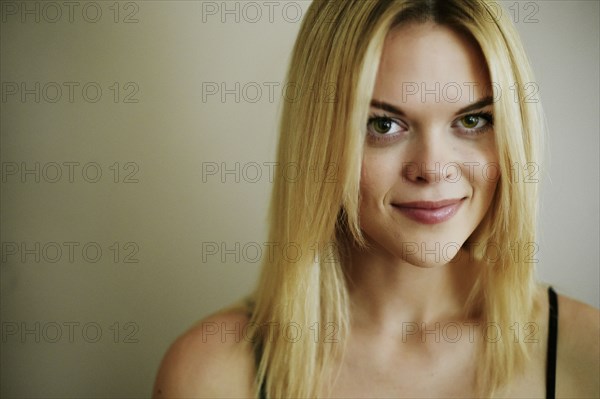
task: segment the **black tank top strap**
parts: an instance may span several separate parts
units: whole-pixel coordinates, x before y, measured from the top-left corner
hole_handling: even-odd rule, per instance
[[[546,399],[555,399],[556,371],[557,345],[558,323],[558,302],[557,295],[553,288],[549,285],[548,289],[549,303],[549,327],[547,351],[546,374]]]

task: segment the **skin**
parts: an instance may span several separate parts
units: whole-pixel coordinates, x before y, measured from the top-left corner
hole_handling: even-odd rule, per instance
[[[364,155],[361,182],[361,225],[371,245],[369,250],[354,253],[349,270],[352,323],[345,356],[339,363],[340,374],[333,384],[332,397],[474,397],[473,380],[477,366],[471,360],[480,347],[469,340],[469,327],[461,327],[463,338],[455,342],[418,331],[407,335],[407,325],[425,325],[429,331],[452,322],[464,326],[477,321],[466,319],[460,310],[476,274],[468,257],[450,250],[438,257],[419,251],[406,251],[401,242],[421,242],[426,250],[451,243],[463,244],[487,212],[494,194],[498,176],[481,177],[483,165],[497,161],[493,128],[473,137],[464,134],[462,122],[474,122],[456,111],[485,96],[490,83],[481,53],[466,38],[445,27],[428,23],[401,27],[390,33],[386,41],[373,97],[402,109],[404,115],[386,115],[402,122],[401,133],[382,142],[368,137]],[[153,397],[250,397],[255,370],[253,353],[248,342],[230,335],[204,335],[202,326],[210,322],[229,329],[249,323],[247,315],[236,310],[218,313],[203,320],[175,341],[163,359],[154,388]],[[599,397],[600,311],[559,294],[559,322],[557,370],[557,397]],[[545,290],[541,288],[537,297],[542,311],[534,321],[538,328],[532,348],[532,357],[526,370],[513,381],[498,397],[545,397],[545,369],[547,337],[548,300]],[[438,200],[447,198],[464,198],[461,207],[451,219],[434,225],[415,222],[396,209],[393,204],[417,200]],[[437,102],[432,94],[421,101],[420,95],[403,97],[402,82],[424,82],[430,88],[450,82],[478,82],[472,97],[464,90],[458,101],[448,101],[442,96]],[[481,167],[472,171],[452,169],[443,166],[451,162],[462,165],[466,162],[478,162]],[[471,324],[475,337],[482,337],[482,331]],[[440,164],[439,174],[426,172],[434,169],[436,162]],[[426,166],[422,168],[406,168],[407,163]],[[443,337],[456,336],[455,329]],[[450,262],[456,254],[461,260]],[[491,105],[482,109],[491,111]]]

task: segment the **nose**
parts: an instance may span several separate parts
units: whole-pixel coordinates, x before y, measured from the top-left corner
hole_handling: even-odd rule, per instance
[[[443,132],[428,129],[428,131],[417,134],[407,150],[408,157],[403,161],[401,170],[402,178],[417,184],[433,184],[445,181],[448,182],[453,182],[457,181],[460,174],[460,167],[458,163],[452,160],[452,145],[444,137]]]

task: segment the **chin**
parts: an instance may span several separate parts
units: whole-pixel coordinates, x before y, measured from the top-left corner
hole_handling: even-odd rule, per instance
[[[439,266],[454,262],[469,234],[460,235],[454,234],[450,236],[447,234],[413,234],[409,235],[403,234],[376,234],[372,235],[367,233],[366,235],[371,245],[371,251],[378,252],[387,258],[396,259],[406,262],[418,267],[430,268]]]
[[[431,268],[451,263],[459,252],[462,246],[463,241],[458,242],[456,241],[441,240],[439,241],[412,241],[414,242],[405,241],[401,246],[399,253],[399,257],[411,264],[420,267],[427,268]]]

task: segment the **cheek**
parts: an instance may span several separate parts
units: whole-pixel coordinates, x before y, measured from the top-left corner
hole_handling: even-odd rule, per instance
[[[399,177],[399,173],[396,169],[397,166],[394,157],[381,154],[374,155],[366,152],[362,162],[360,186],[361,195],[364,199],[377,200],[381,200],[390,190],[394,185]]]
[[[500,168],[498,162],[498,157],[493,135],[472,145],[464,145],[455,147],[456,154],[463,166],[463,174],[468,177],[471,182],[477,182],[481,181],[490,182],[497,181],[500,175]]]
[[[482,177],[485,181],[486,185],[491,187],[495,187],[501,173],[497,153],[495,146],[492,144],[487,148],[483,151],[482,156],[483,160]]]
[[[478,191],[483,195],[484,201],[488,206],[495,193],[499,176],[499,174],[492,176],[492,173],[490,172],[488,177],[481,179],[476,183]]]
[[[493,196],[499,179],[501,174],[497,155],[493,146],[489,146],[488,148],[483,148],[474,155],[472,161],[477,165],[474,170],[469,172],[469,177],[475,189],[489,199]]]

